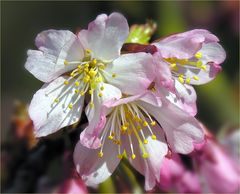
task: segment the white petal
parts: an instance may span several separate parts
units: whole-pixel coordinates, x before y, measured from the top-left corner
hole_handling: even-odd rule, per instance
[[[66,72],[70,71],[76,67],[76,65],[67,65],[69,66],[64,65],[64,60],[74,61],[78,60],[78,61],[82,60],[83,56],[83,50],[82,46],[77,38],[73,33],[69,31],[59,30],[60,31],[54,30],[49,30],[41,32],[36,39],[36,44],[40,51],[34,50],[28,50],[28,58],[25,65],[25,68],[32,73],[35,77],[44,82],[49,82]]]
[[[166,134],[167,140],[170,145],[171,149],[175,152],[179,153],[186,154],[190,153],[194,148],[194,144],[197,143],[201,143],[204,139],[204,134],[202,129],[199,123],[196,119],[177,107],[173,104],[166,101],[166,100],[162,99],[163,103],[161,107],[154,106],[145,102],[140,102],[145,109],[157,120],[162,127],[164,131]]]
[[[98,152],[99,154],[100,149],[91,149],[87,148],[84,146],[79,142],[77,144],[74,151],[74,162],[76,166],[76,168],[81,177],[87,186],[95,186],[98,184],[103,182],[112,174],[119,163],[120,160],[117,157],[117,146],[107,140],[104,145],[103,152],[103,156],[102,158],[98,157]]]
[[[150,190],[154,188],[155,184],[160,181],[160,173],[161,163],[164,157],[167,153],[168,151],[168,147],[164,139],[164,135],[162,129],[157,126],[156,127],[152,127],[152,132],[156,135],[157,139],[153,140],[149,131],[147,130],[143,130],[145,137],[148,141],[148,144],[143,144],[145,150],[149,155],[148,159],[143,159],[142,155],[142,151],[138,142],[136,138],[133,134],[132,136],[132,140],[134,151],[135,156],[136,154],[136,158],[134,159],[131,158],[131,154],[130,143],[127,137],[124,137],[123,141],[123,145],[128,155],[128,159],[131,164],[135,169],[145,176],[145,188],[146,190]]]
[[[138,94],[146,90],[152,82],[154,78],[155,75],[154,70],[153,59],[151,55],[152,54],[142,53],[137,53],[133,54],[126,54],[122,55],[106,67],[104,74],[104,76],[109,83],[121,89],[122,92],[126,94],[132,94],[130,95]]]
[[[38,137],[45,136],[53,133],[66,126],[73,124],[77,122],[81,116],[82,109],[83,105],[84,97],[80,97],[79,94],[74,94],[74,88],[69,88],[70,83],[66,86],[63,84],[67,77],[61,77],[48,84],[46,84],[39,90],[34,94],[33,98],[29,107],[29,112],[30,116],[33,121],[35,129],[34,133]],[[72,109],[68,108],[68,107],[71,102],[73,105]],[[59,99],[58,103],[54,102],[55,99]],[[63,95],[62,99],[59,95]]]
[[[197,112],[196,99],[197,98],[196,93],[193,87],[189,85],[185,84],[182,84],[177,80],[174,81],[175,85],[175,93],[172,91],[170,91],[163,87],[157,87],[156,85],[156,90],[157,90],[159,95],[163,98],[165,98],[177,106],[181,109],[189,113],[190,115],[195,116]]]
[[[112,60],[116,58],[120,55],[120,52],[121,48],[127,37],[129,32],[129,29],[127,21],[124,16],[118,13],[112,13],[112,14],[108,16],[104,14],[99,15],[94,21],[89,24],[88,29],[89,30],[84,30],[80,31],[79,35],[78,35],[85,48],[91,49],[93,52],[93,57],[105,61]]]
[[[105,123],[105,111],[108,111],[112,109],[107,110],[104,106],[103,108],[103,103],[106,102],[113,100],[117,100],[121,98],[122,95],[120,90],[117,88],[109,84],[103,83],[99,83],[97,87],[94,91],[93,98],[94,105],[92,108],[89,103],[85,111],[88,118],[89,124],[86,129],[85,129],[81,135],[81,141],[84,146],[92,148],[96,148],[100,146],[100,141],[98,138],[99,133],[101,132],[104,127]],[[99,95],[101,92],[102,96],[100,98]],[[101,88],[105,88],[102,91]]]

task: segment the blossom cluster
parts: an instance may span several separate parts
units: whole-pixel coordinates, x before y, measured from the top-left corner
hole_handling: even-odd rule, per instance
[[[165,156],[177,154],[188,154],[205,142],[205,134],[202,126],[195,117],[197,112],[196,101],[196,93],[192,85],[204,84],[214,79],[221,69],[220,65],[225,59],[226,55],[216,36],[204,29],[197,29],[172,35],[145,45],[136,44],[135,46],[143,49],[122,50],[129,35],[129,26],[124,16],[118,13],[113,13],[109,16],[102,14],[89,24],[87,28],[75,34],[67,30],[50,30],[44,31],[37,35],[35,42],[38,50],[29,50],[25,68],[38,79],[45,83],[41,89],[35,93],[29,107],[29,114],[34,124],[36,138],[49,135],[63,128],[79,121],[84,108],[88,121],[88,125],[82,132],[74,151],[74,161],[78,172],[87,186],[95,186],[104,181],[111,175],[118,165],[122,158],[127,158],[132,166],[138,171],[145,176],[145,190],[152,190],[157,183],[161,183],[160,177],[161,167],[165,162]]]

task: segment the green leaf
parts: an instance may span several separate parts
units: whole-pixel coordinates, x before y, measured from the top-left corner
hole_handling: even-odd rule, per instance
[[[135,43],[144,44],[148,44],[151,37],[155,31],[157,27],[156,23],[150,20],[145,24],[136,24],[131,26],[129,35],[125,43]]]

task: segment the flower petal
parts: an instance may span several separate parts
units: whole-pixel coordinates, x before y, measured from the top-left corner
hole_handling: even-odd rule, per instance
[[[62,83],[68,78],[64,77],[60,77],[53,81],[45,85],[34,94],[33,98],[29,107],[29,111],[30,117],[33,121],[35,129],[34,133],[36,137],[46,136],[53,133],[66,126],[68,126],[77,122],[81,116],[84,98],[74,93],[74,88],[68,87],[71,83],[69,80],[70,84],[66,86]],[[72,108],[67,107],[72,103]]]
[[[157,85],[162,86],[171,90],[172,90],[174,86],[174,82],[172,78],[172,74],[169,67],[168,63],[163,60],[162,59],[158,53],[156,53],[152,56],[154,56],[154,60],[156,67],[156,76],[155,81]]]
[[[202,63],[207,63],[212,62],[216,64],[221,64],[226,58],[226,53],[225,51],[219,43],[214,43],[216,42],[212,43],[204,44],[199,52],[203,53],[202,54],[202,58],[200,59],[204,62]]]
[[[100,183],[104,182],[113,172],[119,163],[120,160],[116,157],[117,155],[117,146],[113,144],[109,141],[104,142],[103,155],[102,157],[98,157],[99,149],[91,149],[87,148],[84,146],[79,142],[77,144],[74,151],[74,162],[76,166],[76,168],[82,179],[88,187],[89,186],[95,186]]]
[[[163,58],[170,58],[187,59],[192,57],[197,51],[201,49],[203,43],[215,42],[219,41],[217,37],[210,33],[209,31],[201,29],[197,29],[193,30],[182,33],[175,34],[161,40],[160,41],[153,44],[157,47],[161,54]]]
[[[106,14],[102,14],[97,17],[94,21],[89,24],[88,29],[89,30],[82,30],[78,35],[79,38],[83,44],[85,48],[91,49],[93,52],[93,57],[104,61],[112,60],[120,56],[120,52],[121,48],[127,37],[129,32],[129,29],[127,21],[124,16],[118,13],[112,13],[111,15],[107,16]]]
[[[49,82],[66,72],[70,71],[76,67],[76,65],[64,65],[64,60],[74,61],[78,60],[82,60],[84,55],[82,46],[76,36],[72,32],[64,30],[49,30],[41,32],[37,37],[36,40],[36,45],[40,50],[28,50],[28,58],[25,65],[25,68],[32,73],[35,77],[44,82]]]
[[[167,140],[170,145],[171,149],[175,152],[179,153],[186,154],[190,153],[194,148],[194,144],[202,142],[204,139],[204,134],[202,129],[198,121],[193,117],[188,114],[187,113],[168,101],[162,97],[162,106],[154,106],[145,102],[141,101],[142,106],[157,120],[163,129],[166,134]]]
[[[104,71],[104,76],[109,83],[119,88],[123,93],[132,95],[141,93],[142,92],[146,90],[152,82],[154,78],[155,73],[154,72],[154,67],[152,58],[151,54],[143,53],[137,53],[133,54],[125,54],[120,56],[120,57],[113,61],[113,63],[108,65]]]
[[[132,142],[134,150],[134,153],[136,156],[135,160],[131,158],[131,152],[129,139],[125,137],[125,138],[122,142],[128,156],[129,161],[134,168],[138,171],[145,176],[145,190],[149,190],[153,189],[156,184],[156,180],[158,183],[160,180],[160,171],[161,163],[164,157],[167,153],[168,151],[168,147],[166,142],[165,142],[163,134],[161,133],[162,129],[158,126],[152,128],[153,133],[156,135],[157,139],[153,140],[149,131],[148,130],[144,131],[144,135],[148,141],[148,143],[146,144],[142,144],[149,157],[145,159],[143,159],[142,155],[143,153],[141,147],[141,146],[137,140],[137,138],[132,138]]]
[[[100,83],[94,92],[93,97],[94,107],[91,107],[89,103],[86,109],[86,114],[88,118],[89,124],[86,129],[82,132],[80,138],[83,145],[89,148],[93,148],[95,149],[99,147],[101,143],[98,137],[99,134],[104,127],[105,125],[106,120],[105,116],[107,109],[107,108],[103,106],[104,102],[106,102],[120,99],[122,95],[120,90],[117,88],[109,84],[104,83]],[[101,92],[102,96],[100,98],[99,95]],[[101,88],[105,88],[102,91]]]

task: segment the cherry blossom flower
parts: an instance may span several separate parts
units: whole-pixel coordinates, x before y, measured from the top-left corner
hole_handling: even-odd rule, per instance
[[[59,194],[58,193],[75,194],[86,194],[88,193],[86,187],[81,179],[74,178],[70,178],[66,180],[62,183],[64,184],[61,184],[60,188],[58,188],[56,192],[53,193]]]
[[[156,41],[151,45],[157,47],[157,52],[153,53],[154,59],[156,66],[156,77],[155,82],[162,91],[166,88],[164,92],[170,101],[190,114],[195,116],[197,112],[196,103],[196,94],[194,88],[190,85],[195,85],[204,84],[214,79],[217,74],[221,69],[220,64],[225,60],[226,56],[225,52],[221,45],[217,42],[219,41],[217,37],[206,30],[200,29],[196,29],[186,32],[177,34],[164,38],[159,41]]]
[[[222,147],[212,140],[208,139],[207,143],[202,149],[198,151],[193,155],[193,159],[198,167],[199,172],[198,173],[201,178],[203,182],[203,192],[226,193],[238,193],[240,189],[240,169],[237,163],[226,153]]]
[[[190,84],[197,85],[206,83],[212,80],[221,69],[220,64],[225,60],[226,56],[225,52],[221,45],[218,43],[219,39],[208,31],[201,29],[197,29],[181,33],[172,35],[154,43],[163,59],[162,63],[166,64],[170,67],[172,76],[182,84]]]
[[[172,154],[169,158],[167,157],[164,158],[162,163],[161,165],[160,176],[161,180],[158,184],[160,189],[164,190],[169,192],[169,191],[181,193],[200,193],[201,189],[201,187],[198,175],[193,171],[186,169],[186,168],[182,162],[180,156],[177,154]]]
[[[28,58],[25,67],[29,71],[37,78],[45,83],[43,87],[34,95],[29,108],[29,114],[34,123],[35,129],[35,137],[45,136],[55,132],[59,129],[77,122],[80,118],[83,107],[85,96],[90,98],[87,110],[87,114],[91,114],[91,112],[98,112],[98,107],[102,102],[113,98],[120,99],[123,93],[132,95],[144,91],[152,81],[153,75],[152,56],[146,53],[128,54],[120,55],[121,47],[128,35],[129,28],[126,20],[120,13],[113,13],[108,16],[104,14],[99,15],[95,20],[88,25],[88,29],[80,31],[78,35],[66,30],[49,30],[41,32],[35,39],[38,50],[28,50]]]
[[[112,100],[104,103],[101,109],[101,114],[94,114],[93,118],[99,122],[89,123],[88,127],[82,132],[79,143],[75,146],[74,159],[77,170],[85,182],[89,186],[94,186],[106,180],[113,172],[119,163],[121,158],[126,156],[135,169],[145,176],[145,189],[150,190],[155,186],[156,182],[160,182],[160,169],[161,161],[168,152],[168,144],[172,151],[185,154],[191,152],[194,148],[194,144],[202,142],[204,136],[201,127],[196,119],[180,109],[176,106],[164,98],[162,98],[149,91],[142,94],[128,97],[117,100]]]

